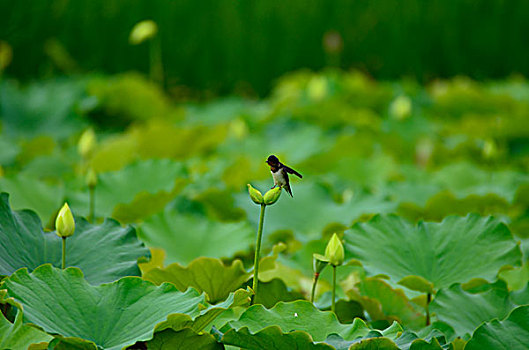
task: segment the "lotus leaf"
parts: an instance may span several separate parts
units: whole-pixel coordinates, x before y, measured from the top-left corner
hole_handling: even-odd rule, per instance
[[[209,220],[198,215],[182,214],[168,208],[164,211],[151,217],[143,222],[138,229],[138,237],[150,247],[163,248],[166,253],[166,264],[174,263],[187,264],[200,256],[218,258],[231,257],[237,252],[246,250],[253,242],[255,233],[248,224],[243,222],[235,223],[223,223]]]
[[[93,284],[97,284],[114,281],[123,276],[140,276],[140,271],[136,261],[149,257],[149,251],[137,238],[134,230],[131,226],[123,228],[116,221],[109,219],[99,225],[92,225],[83,219],[77,219],[75,234],[67,240],[66,261],[67,266],[76,266],[82,269],[88,281]],[[19,268],[25,267],[32,270],[45,263],[50,263],[57,267],[61,266],[61,239],[53,232],[44,232],[39,219],[35,213],[27,210],[19,211],[12,211],[8,204],[8,195],[4,193],[0,195],[0,260],[0,275],[9,275]]]
[[[529,304],[515,308],[507,318],[501,321],[495,320],[483,324],[475,330],[470,340],[465,347],[466,350],[480,350],[484,349],[507,350],[526,350],[529,343]]]
[[[432,283],[435,289],[444,288],[458,282],[466,282],[473,278],[483,278],[491,281],[503,266],[510,265],[516,266],[521,264],[521,252],[508,229],[504,224],[492,217],[481,217],[475,214],[471,214],[465,217],[449,216],[439,223],[431,222],[420,222],[417,226],[397,216],[377,216],[366,223],[358,223],[345,233],[346,248],[347,252],[362,263],[371,275],[384,274],[390,276],[393,281],[399,281],[410,276],[417,276],[427,282]],[[415,288],[420,291],[424,291],[424,282]],[[406,286],[418,285],[414,282]],[[403,282],[409,282],[408,278]]]
[[[205,292],[209,302],[213,304],[226,299],[229,293],[238,289],[250,276],[245,270],[240,260],[234,261],[231,266],[226,266],[218,259],[202,257],[192,261],[187,268],[175,263],[170,265],[163,269],[155,268],[146,273],[143,278],[152,282],[158,285],[164,282],[172,282],[180,291],[185,291],[188,287],[192,287],[200,292]]]
[[[204,303],[204,297],[191,288],[183,294],[170,284],[155,285],[136,277],[126,277],[112,283],[93,286],[87,283],[80,269],[73,267],[62,270],[55,268],[47,263],[34,270],[31,274],[25,269],[20,269],[1,283],[0,288],[7,290],[7,302],[24,309],[24,321],[35,325],[51,334],[61,336],[67,344],[76,341],[68,338],[78,338],[101,348],[116,350],[139,341],[151,340],[156,324],[165,321],[169,314],[180,313],[195,317],[200,314],[199,304]]]

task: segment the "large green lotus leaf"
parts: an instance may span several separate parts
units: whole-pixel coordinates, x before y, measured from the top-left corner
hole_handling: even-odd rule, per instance
[[[49,184],[28,175],[18,175],[15,177],[0,177],[0,192],[8,192],[11,196],[11,204],[13,208],[17,210],[26,209],[34,210],[39,216],[42,221],[47,226],[56,212],[62,204],[64,200],[64,189],[62,186]]]
[[[372,330],[361,319],[356,318],[351,325],[340,324],[332,313],[319,311],[306,301],[298,301],[291,303],[279,303],[273,309],[268,310],[259,305],[255,305],[242,314],[239,321],[233,321],[229,323],[233,328],[225,332],[221,340],[225,344],[238,346],[244,348],[269,349],[333,349],[338,343],[342,345],[347,341],[346,348],[357,349],[398,349],[391,339],[396,337],[398,333],[403,331],[397,323],[382,331]],[[391,337],[389,338],[379,338],[384,336]]]
[[[3,133],[0,139],[0,165],[6,166],[11,164],[15,162],[17,156],[21,151],[21,147],[17,144],[15,140],[7,137]]]
[[[369,274],[373,275],[382,274],[387,275],[395,281],[403,281],[406,286],[410,287],[412,281],[422,280],[420,287],[415,289],[421,291],[430,283],[437,289],[447,287],[454,283],[468,281],[473,278],[481,278],[489,280],[495,278],[500,268],[506,265],[520,265],[521,252],[508,229],[504,224],[492,217],[481,217],[475,214],[471,214],[465,217],[449,216],[439,223],[431,222],[421,222],[415,225],[397,216],[377,216],[366,223],[358,223],[345,233],[346,250],[363,264]]]
[[[511,210],[512,206],[508,203],[506,199],[495,194],[479,195],[469,195],[462,198],[457,198],[451,191],[441,191],[428,199],[424,207],[419,207],[410,203],[403,203],[399,206],[398,213],[403,216],[411,220],[416,221],[421,219],[431,221],[440,221],[445,217],[449,215],[465,215],[468,213],[478,213],[482,215],[487,215],[508,214]]]
[[[370,350],[374,349],[381,350],[399,350],[395,343],[391,340],[387,338],[383,337],[374,337],[372,338],[364,339],[359,342],[355,343],[348,348],[351,350]]]
[[[326,226],[333,223],[348,226],[356,219],[366,214],[383,213],[391,212],[397,205],[388,201],[381,196],[357,194],[346,202],[341,204],[335,202],[327,189],[320,185],[312,182],[298,182],[292,181],[291,186],[294,197],[292,198],[284,193],[276,204],[267,208],[265,215],[264,235],[280,230],[292,230],[301,237],[320,238],[322,232]],[[247,192],[236,197],[237,204],[246,210],[249,220],[257,227],[260,207],[251,202]],[[264,192],[269,189],[264,186],[270,186],[271,180],[267,185],[257,186]]]
[[[486,171],[481,169],[470,163],[458,163],[449,165],[435,173],[432,180],[444,187],[450,189],[455,192],[458,197],[465,197],[472,194],[483,196],[489,194],[495,194],[511,202],[513,201],[517,190],[520,185],[529,182],[529,178],[526,174],[510,171]]]
[[[4,132],[9,135],[30,137],[42,134],[52,135],[57,138],[66,138],[74,132],[82,128],[83,123],[80,117],[76,112],[75,105],[83,98],[84,82],[74,79],[58,79],[29,84],[26,88],[19,88],[17,83],[5,81],[0,84],[0,113]]]
[[[510,269],[505,269],[499,273],[499,278],[506,282],[510,290],[519,290],[527,286],[527,284],[529,281],[529,262],[526,261],[521,267]]]
[[[484,322],[490,321],[495,318],[504,318],[515,306],[509,297],[509,293],[505,284],[502,280],[493,284],[487,285],[487,290],[477,293],[472,293],[464,290],[460,284],[455,284],[448,288],[439,290],[434,299],[430,305],[430,311],[435,315],[437,319],[450,325],[453,327],[457,335],[462,336],[472,333],[474,329]]]
[[[99,225],[89,224],[86,220],[77,218],[75,234],[66,240],[66,266],[76,266],[82,269],[90,283],[97,284],[113,281],[124,276],[140,276],[140,271],[136,261],[143,257],[149,257],[149,250],[137,239],[134,228],[130,227],[121,227],[116,221],[109,219]],[[53,232],[44,232],[39,219],[35,213],[27,210],[19,211],[12,211],[8,204],[8,195],[4,193],[0,195],[0,250],[0,275],[9,275],[18,269],[24,267],[32,270],[45,263],[50,263],[57,267],[61,267],[62,247],[62,240]]]
[[[179,290],[184,291],[191,287],[200,292],[205,292],[207,296],[208,302],[213,304],[226,299],[230,293],[238,289],[250,276],[246,271],[241,261],[239,260],[234,261],[231,266],[226,266],[221,260],[212,258],[202,257],[193,260],[186,268],[177,263],[172,264],[164,268],[155,268],[146,273],[143,278],[152,282],[158,285],[164,282],[169,282],[174,284]]]
[[[220,350],[225,348],[219,343],[218,343],[212,335],[205,333],[199,334],[189,328],[185,328],[178,331],[174,331],[170,329],[155,333],[154,338],[147,343],[147,348],[154,350],[179,349],[210,350]]]
[[[99,173],[111,171],[118,171],[128,164],[138,159],[137,151],[139,147],[136,139],[130,135],[126,134],[115,134],[99,143],[91,159],[89,165],[93,168],[95,172]]]
[[[440,186],[430,183],[418,183],[410,181],[404,182],[396,182],[388,184],[384,189],[384,192],[391,196],[392,199],[400,203],[412,203],[418,206],[424,206],[430,198],[440,191]]]
[[[395,350],[399,349],[394,342],[400,336],[403,331],[402,327],[398,323],[394,322],[387,328],[383,330],[370,330],[367,334],[362,337],[357,338],[351,341],[345,340],[336,334],[331,334],[325,341],[325,343],[334,346],[335,350],[362,349],[374,349]]]
[[[504,350],[526,350],[529,343],[529,304],[515,308],[506,319],[501,321],[495,320],[483,324],[475,330],[470,340],[465,347],[466,350],[481,350],[485,349]]]
[[[267,308],[271,308],[279,302],[285,302],[292,301],[300,299],[304,299],[304,296],[300,293],[289,290],[283,281],[280,279],[275,278],[268,282],[259,282],[259,292],[256,296],[254,302],[256,304],[260,304]]]
[[[289,302],[279,302],[271,309],[267,309],[260,305],[254,305],[244,312],[237,321],[231,321],[229,324],[234,331],[238,330],[244,327],[250,332],[254,334],[270,326],[277,326],[284,332],[299,331],[308,332],[314,341],[322,341],[326,339],[329,334],[336,333],[346,340],[352,340],[360,336],[366,335],[370,330],[362,320],[357,319],[351,324],[346,325],[339,323],[336,317],[332,312],[319,310],[310,302],[303,300]]]
[[[422,338],[416,334],[408,330],[403,332],[395,341],[399,349],[404,350],[441,350],[440,341],[443,345],[446,341],[446,337],[440,332],[434,329],[428,334]]]
[[[164,158],[183,159],[213,151],[221,143],[225,140],[227,133],[227,127],[224,125],[208,126],[204,125],[197,125],[193,126],[178,124],[168,121],[164,121],[160,119],[151,119],[145,124],[135,125],[130,131],[130,135],[134,137],[138,143],[138,152],[142,158]]]
[[[24,315],[24,321],[35,325],[47,332],[65,337],[74,337],[90,342],[104,349],[120,349],[137,341],[152,340],[155,325],[166,320],[167,316],[174,313],[181,313],[194,317],[200,315],[199,304],[204,302],[204,298],[191,288],[183,294],[170,284],[156,285],[136,277],[126,277],[112,283],[95,286],[88,284],[79,269],[73,267],[61,270],[46,264],[34,270],[30,275],[26,269],[21,269],[2,282],[1,287],[7,291],[8,302],[21,304]]]
[[[201,256],[217,258],[232,257],[235,253],[247,250],[253,242],[255,233],[249,225],[243,222],[235,223],[223,223],[209,220],[206,217],[180,213],[167,207],[166,210],[147,219],[138,228],[138,237],[149,246],[155,248],[163,248],[166,253],[166,264],[175,263],[188,264],[196,258]]]
[[[8,321],[0,311],[0,349],[27,349],[31,344],[44,342],[47,343],[53,338],[45,333],[33,327],[23,324],[22,319],[22,312],[18,312],[13,323]],[[2,299],[2,295],[0,295],[0,299]]]
[[[372,277],[367,277],[354,286],[354,288],[345,292],[353,300],[357,300],[366,310],[373,321],[380,320],[397,321],[403,325],[413,329],[419,329],[424,326],[424,319],[423,310],[412,303],[401,289],[393,289],[388,283],[381,279]]]
[[[269,326],[259,331],[252,333],[246,326],[236,331],[232,329],[225,333],[220,341],[226,345],[230,345],[245,349],[258,349],[281,350],[285,349],[306,350],[333,350],[335,347],[322,343],[316,344],[308,333],[296,330],[287,332],[283,332],[279,326]]]
[[[95,201],[96,215],[100,217],[110,217],[117,209],[124,217],[123,209],[132,210],[139,206],[145,213],[138,213],[133,217],[146,217],[154,213],[148,209],[156,203],[156,208],[161,209],[174,195],[168,197],[164,195],[170,194],[175,188],[183,185],[182,180],[187,177],[187,172],[181,162],[165,159],[150,159],[137,162],[117,171],[102,173],[98,175],[98,181],[95,191]],[[88,216],[89,212],[88,193],[86,190],[72,198],[72,210],[78,215]],[[158,194],[163,196],[154,198],[147,196]],[[117,205],[130,205],[122,209]],[[154,199],[161,199],[161,204],[157,203]],[[135,199],[141,195],[141,202]]]
[[[189,315],[180,313],[169,315],[167,320],[156,325],[155,332],[162,331],[169,328],[178,331],[185,328],[192,328],[195,332],[208,331],[214,326],[221,326],[225,325],[227,321],[234,319],[232,318],[219,317],[223,314],[242,309],[246,309],[250,304],[253,293],[248,287],[246,290],[240,289],[229,294],[227,299],[215,305],[203,304],[200,308],[201,310],[200,315],[193,319],[193,317]]]

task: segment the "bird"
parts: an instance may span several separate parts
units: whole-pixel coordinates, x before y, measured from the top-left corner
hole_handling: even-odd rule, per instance
[[[266,162],[270,167],[271,172],[274,180],[274,185],[272,188],[279,186],[285,189],[290,196],[293,197],[291,189],[289,183],[289,179],[288,174],[293,174],[302,179],[302,175],[293,169],[281,163],[275,155],[271,155],[267,158]]]

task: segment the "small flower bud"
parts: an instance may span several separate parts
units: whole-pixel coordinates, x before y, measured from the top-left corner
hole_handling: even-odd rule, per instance
[[[89,188],[93,188],[96,186],[97,182],[97,175],[93,168],[90,168],[86,177],[86,183]]]
[[[67,203],[65,203],[59,212],[57,216],[55,224],[56,230],[57,235],[62,238],[69,237],[73,235],[75,230],[75,222],[71,211]]]
[[[398,120],[403,120],[410,116],[412,111],[412,103],[409,97],[402,95],[393,100],[390,105],[389,110],[392,117]]]
[[[328,259],[329,263],[334,266],[338,266],[342,264],[344,260],[344,249],[341,241],[336,233],[334,233],[329,242],[326,248],[325,253],[325,258]]]
[[[313,269],[315,274],[319,275],[323,269],[327,266],[329,262],[328,262],[327,258],[319,254],[313,254]]]
[[[96,141],[96,136],[94,130],[91,128],[84,131],[79,140],[78,145],[78,151],[81,156],[86,159],[90,157],[95,149],[97,140]]]
[[[276,187],[266,192],[264,196],[264,204],[269,205],[271,205],[275,203],[279,198],[281,194],[282,190],[282,188],[280,187]]]
[[[129,42],[134,45],[139,44],[153,37],[157,34],[158,28],[155,22],[151,20],[144,20],[139,22],[135,25],[131,31],[129,38]]]
[[[249,184],[247,185],[248,189],[251,200],[255,203],[260,205],[264,204],[264,200],[262,195],[261,192],[256,189]]]

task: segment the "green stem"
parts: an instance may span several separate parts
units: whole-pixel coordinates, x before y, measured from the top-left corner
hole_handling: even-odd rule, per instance
[[[253,300],[255,300],[257,295],[258,287],[258,275],[259,269],[260,251],[262,238],[265,210],[266,204],[261,204],[260,218],[259,223],[257,237],[255,254],[254,267],[253,288],[254,292],[254,296]]]
[[[427,293],[426,308],[426,326],[429,326],[430,324],[430,320],[429,305],[431,302],[432,297],[431,293]]]
[[[335,312],[335,303],[336,285],[336,266],[332,265],[333,269],[333,277],[332,294],[332,300],[331,309],[334,314]]]
[[[89,221],[93,224],[95,220],[95,186],[89,186],[89,202],[90,206],[89,213]]]
[[[162,59],[161,43],[161,39],[158,35],[151,39],[149,43],[150,75],[152,80],[158,83],[164,88],[164,73]]]
[[[66,255],[66,237],[62,237],[62,269],[65,269],[66,263],[65,265]]]
[[[319,277],[319,273],[315,273],[314,276],[312,288],[311,295],[311,303],[314,303],[315,293],[316,288]]]

